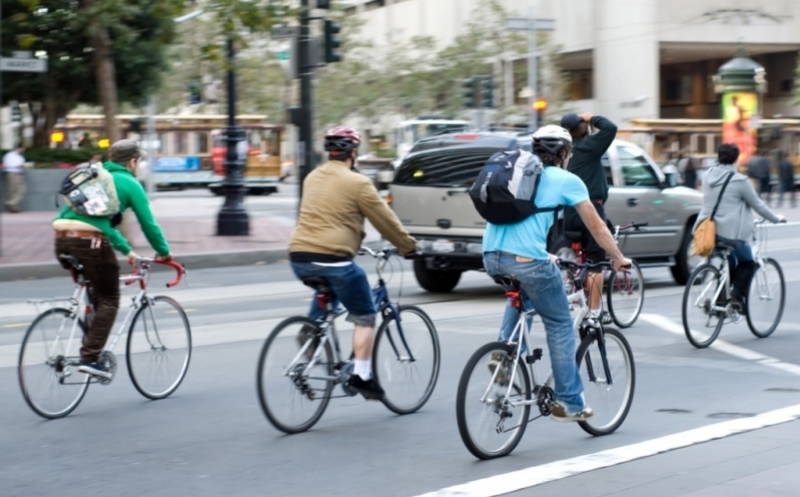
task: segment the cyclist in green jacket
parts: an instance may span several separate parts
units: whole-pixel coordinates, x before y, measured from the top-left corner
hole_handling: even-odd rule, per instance
[[[130,264],[135,264],[138,257],[117,227],[128,207],[133,210],[149,243],[161,258],[166,261],[171,260],[169,245],[153,216],[146,193],[135,176],[143,154],[136,141],[124,139],[116,142],[109,148],[109,160],[102,166],[112,175],[119,202],[120,212],[114,218],[83,215],[69,206],[63,207],[52,224],[55,230],[55,255],[65,268],[70,268],[63,258],[73,256],[83,267],[83,273],[88,283],[90,297],[94,305],[94,316],[83,339],[83,345],[80,351],[81,359],[78,370],[88,374],[110,379],[110,373],[98,357],[104,347],[113,325],[119,306],[119,277],[120,269],[114,252],[115,248],[127,257]]]

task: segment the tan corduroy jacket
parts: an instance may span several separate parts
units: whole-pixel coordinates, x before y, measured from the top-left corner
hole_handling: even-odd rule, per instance
[[[355,257],[364,238],[364,219],[367,218],[378,231],[403,254],[411,252],[416,249],[416,242],[407,232],[396,216],[379,194],[369,178],[350,169],[343,161],[330,161],[308,174],[303,185],[303,194],[298,222],[293,232],[289,246],[289,253],[303,252],[323,254],[344,257]]]

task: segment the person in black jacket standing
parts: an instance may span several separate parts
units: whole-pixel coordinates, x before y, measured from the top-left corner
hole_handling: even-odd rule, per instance
[[[564,115],[561,120],[561,126],[569,131],[573,139],[573,155],[568,165],[567,170],[578,176],[585,184],[588,190],[590,199],[601,218],[608,222],[603,208],[608,196],[608,185],[601,161],[601,159],[615,138],[618,127],[608,119],[587,112],[579,115],[572,113]],[[606,259],[605,252],[592,236],[574,208],[566,208],[564,215],[565,231],[580,231],[583,236],[584,257],[589,262],[597,263]],[[590,305],[593,314],[605,324],[611,324],[611,315],[602,312],[601,303],[603,287],[602,276],[599,271],[587,277],[590,290]],[[590,134],[590,127],[597,128],[597,133]]]

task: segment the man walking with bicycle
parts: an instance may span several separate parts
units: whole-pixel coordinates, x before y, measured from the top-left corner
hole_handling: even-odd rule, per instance
[[[560,271],[546,250],[547,235],[555,220],[552,212],[538,212],[517,223],[500,225],[488,223],[483,241],[484,265],[488,274],[494,277],[510,276],[519,281],[522,290],[542,318],[544,324],[555,382],[555,397],[551,417],[557,421],[585,421],[593,416],[593,410],[584,404],[582,385],[575,357],[576,344],[572,321]],[[533,135],[533,151],[545,165],[533,202],[537,208],[544,209],[565,205],[574,207],[581,219],[600,246],[610,254],[615,270],[632,264],[620,251],[606,225],[591,202],[587,188],[577,176],[564,170],[572,149],[572,138],[566,130],[558,126],[549,125],[541,128]],[[504,323],[513,322],[518,312],[507,302]]]
[[[328,131],[323,145],[329,156],[329,161],[309,174],[303,184],[303,194],[298,221],[289,243],[290,261],[295,275],[301,280],[314,277],[326,279],[337,298],[348,311],[347,321],[354,323],[353,348],[355,357],[353,374],[347,386],[370,400],[381,400],[385,393],[372,376],[371,358],[374,341],[374,330],[377,314],[366,272],[353,262],[364,236],[364,218],[369,219],[372,225],[403,254],[416,252],[416,243],[381,197],[370,179],[354,170],[357,154],[362,139],[356,130],[342,125]],[[319,307],[313,298],[309,315],[312,320],[324,317],[325,309]],[[300,342],[305,343],[310,337],[301,331]]]

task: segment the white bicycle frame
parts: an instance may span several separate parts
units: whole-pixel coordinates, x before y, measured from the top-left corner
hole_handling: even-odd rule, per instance
[[[88,287],[85,279],[81,279],[76,285],[72,296],[66,301],[70,302],[67,307],[72,323],[64,352],[64,357],[69,365],[77,365],[77,356],[70,356],[78,325],[78,320],[82,319],[86,322],[86,310],[87,306],[81,305],[85,300]],[[127,330],[136,311],[142,304],[146,296],[146,290],[142,287],[137,294],[132,297],[128,313],[110,343],[106,344],[103,351],[113,351],[122,334]],[[53,361],[64,330],[65,323],[62,322],[48,354],[48,363]],[[148,274],[147,270],[143,270],[142,274],[119,277],[121,283],[130,284],[135,282],[144,281]],[[26,301],[36,307],[37,315],[39,315],[39,305],[57,302],[64,302],[64,298],[55,298],[51,299],[36,299]],[[160,339],[151,307],[151,315],[154,325],[154,333],[158,343],[162,343]]]
[[[516,357],[522,358],[522,344],[526,344],[526,358],[534,354],[531,347],[530,330],[528,319],[533,317],[538,313],[534,310],[521,312],[519,320],[506,343],[510,345],[515,345],[514,339],[520,331],[522,337],[516,344]],[[589,318],[589,307],[585,292],[582,288],[577,291],[567,295],[567,301],[573,303],[577,301],[579,308],[573,320],[573,332],[577,332],[581,323],[588,318],[590,325],[596,326],[600,325],[594,317]],[[507,403],[513,407],[537,404],[538,399],[524,400],[516,402],[509,400],[516,376],[517,368],[513,367],[511,378],[505,396]],[[540,386],[551,387],[553,380],[552,372],[544,383],[540,384],[536,370],[535,363],[531,362],[528,366],[533,382],[533,391],[537,392]],[[494,371],[491,379],[481,399],[481,403],[486,403],[490,391],[501,368],[497,367]]]

